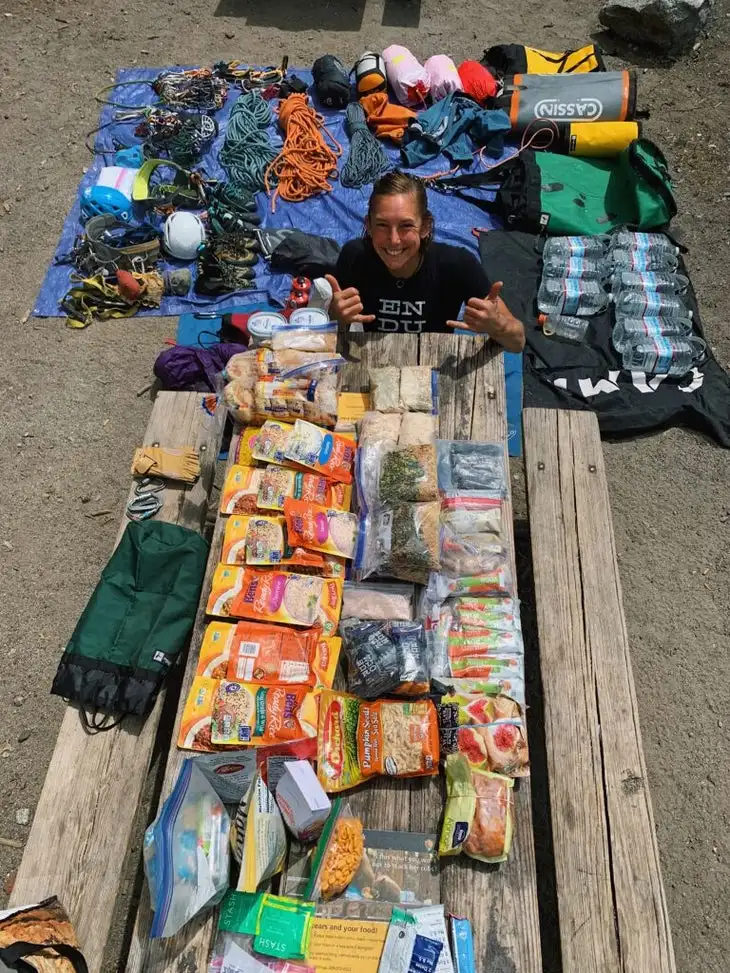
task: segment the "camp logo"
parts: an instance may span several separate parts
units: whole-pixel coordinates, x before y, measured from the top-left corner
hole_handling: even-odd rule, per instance
[[[596,97],[583,97],[570,101],[563,101],[556,98],[546,98],[537,102],[534,108],[534,116],[538,119],[564,120],[571,119],[576,119],[588,121],[597,121],[603,113],[603,103]]]

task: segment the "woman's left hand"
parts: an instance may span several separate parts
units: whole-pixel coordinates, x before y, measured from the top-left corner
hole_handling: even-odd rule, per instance
[[[503,282],[497,282],[492,285],[486,298],[472,298],[465,304],[464,321],[446,321],[447,326],[471,331],[478,334],[486,334],[499,343],[507,350],[513,352],[522,352],[525,342],[524,325],[512,315],[500,295],[503,286]]]

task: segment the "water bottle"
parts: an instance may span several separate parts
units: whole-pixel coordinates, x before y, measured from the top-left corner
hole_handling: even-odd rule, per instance
[[[564,279],[543,278],[538,295],[538,307],[541,312],[551,315],[567,315],[590,316],[602,311],[608,306],[608,295],[598,281],[568,278]]]
[[[673,273],[632,271],[622,270],[615,275],[613,281],[613,288],[616,293],[626,290],[646,290],[661,293],[684,293],[688,287],[689,281],[685,276]]]
[[[589,323],[587,319],[573,316],[550,315],[540,314],[538,318],[538,322],[542,328],[545,335],[550,336],[555,335],[570,341],[583,342]]]
[[[675,246],[667,236],[657,233],[637,233],[624,230],[615,232],[611,240],[611,248],[622,250],[639,250],[666,253],[675,256],[679,253],[679,248]]]
[[[544,277],[557,278],[566,278],[564,277],[598,280],[606,278],[610,272],[608,266],[603,258],[575,256],[567,256],[554,254],[543,260],[542,272]]]
[[[639,318],[646,317],[678,318],[691,317],[692,313],[686,307],[683,301],[677,295],[668,293],[661,293],[649,290],[633,290],[629,289],[613,295],[617,317]]]
[[[636,249],[628,250],[614,249],[611,254],[613,268],[616,273],[623,271],[660,272],[672,273],[676,271],[678,263],[677,256],[666,251],[654,250],[644,250]]]
[[[682,338],[657,337],[653,339],[646,339],[633,346],[623,354],[623,368],[630,371],[639,371],[679,377],[685,375],[691,368],[693,364],[704,357],[706,350],[706,343],[698,337]]]
[[[551,257],[556,256],[565,258],[576,257],[590,257],[599,259],[604,257],[610,238],[606,236],[568,236],[564,237],[549,237],[545,244],[542,256],[545,262]]]
[[[612,333],[612,341],[617,352],[622,353],[628,350],[632,346],[648,338],[669,336],[684,337],[690,335],[692,331],[692,323],[689,317],[671,319],[656,316],[640,318],[618,317]]]

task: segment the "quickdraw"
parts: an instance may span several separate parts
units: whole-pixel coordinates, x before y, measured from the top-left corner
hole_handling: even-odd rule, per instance
[[[271,67],[264,69],[256,69],[237,61],[226,62],[222,61],[215,64],[213,70],[222,78],[229,82],[237,84],[243,92],[266,88],[280,85],[286,76],[288,67],[288,57],[284,56],[279,68]]]
[[[116,81],[99,90],[95,96],[95,100],[101,103],[128,110],[138,110],[139,106],[121,103],[101,96],[118,88],[133,85],[149,85],[159,98],[159,103],[167,106],[211,111],[215,112],[225,105],[229,87],[224,79],[209,68],[196,69],[162,72],[153,80]]]

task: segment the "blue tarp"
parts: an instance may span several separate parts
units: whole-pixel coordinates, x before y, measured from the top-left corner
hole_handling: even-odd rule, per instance
[[[270,212],[270,203],[263,193],[258,194],[258,209],[263,223],[270,227],[291,227],[331,237],[341,244],[360,235],[371,186],[350,190],[333,180],[333,191],[296,204],[278,200],[275,214]],[[465,202],[430,191],[429,204],[435,219],[437,240],[466,247],[477,253],[476,239],[471,232],[476,216],[483,228],[496,228],[498,224]],[[32,313],[39,316],[56,316],[60,314],[58,304],[69,288],[70,265],[55,265],[55,258],[69,251],[81,230],[78,196],[64,224],[54,260],[43,282]],[[125,105],[141,107],[155,103],[156,97],[146,81],[154,79],[162,69],[130,68],[118,71],[117,82],[141,82],[112,89],[107,96]],[[113,138],[127,145],[139,142],[134,136],[135,122],[114,124],[102,130],[97,137],[97,147],[109,149],[107,156],[97,155],[82,179],[78,192],[95,184],[102,165],[113,164]],[[267,300],[281,304],[289,294],[289,276],[271,273],[261,260],[256,268],[258,289],[239,293],[234,301],[238,304],[259,303]],[[236,91],[231,89],[225,106],[215,116],[219,126],[219,134],[211,149],[196,168],[203,168],[210,178],[226,179],[226,174],[218,162],[218,154],[224,138],[228,115],[236,97]],[[165,297],[160,308],[138,313],[169,315],[184,313],[194,307],[230,302],[230,295],[215,299]],[[344,128],[345,112],[323,109],[315,100],[316,107],[325,116],[327,127],[343,148],[343,165],[349,148],[349,141]],[[415,171],[421,175],[449,170],[450,163],[442,156]],[[106,125],[121,109],[106,105],[101,110],[100,125]],[[280,146],[283,141],[275,119],[270,134],[275,145]],[[398,148],[384,143],[387,152],[394,162],[401,161]],[[311,72],[294,67],[293,72],[307,83],[311,83]]]
[[[275,213],[271,212],[270,202],[262,192],[257,197],[259,215],[266,227],[291,227],[333,238],[341,244],[361,234],[371,186],[349,190],[332,179],[333,191],[293,205],[278,198]],[[113,164],[114,139],[128,146],[140,141],[134,137],[135,122],[115,122],[98,133],[96,148],[108,150],[107,155],[97,154],[82,179],[76,201],[66,219],[54,258],[43,282],[33,310],[36,316],[60,316],[59,303],[69,288],[71,269],[69,264],[56,264],[56,259],[69,251],[81,231],[79,199],[82,190],[95,184],[101,167]],[[290,292],[290,276],[270,272],[262,259],[256,266],[256,288],[212,299],[193,296],[186,298],[164,296],[160,309],[140,310],[139,315],[166,315],[187,314],[208,308],[223,309],[282,304]],[[470,249],[478,256],[477,240],[472,231],[476,224],[483,229],[500,228],[497,221],[462,200],[429,190],[429,205],[435,220],[436,240]],[[119,70],[116,80],[126,84],[108,92],[107,97],[128,106],[142,107],[153,104],[157,99],[149,84],[164,68],[127,68]],[[521,356],[506,356],[509,433],[511,455],[519,455],[521,386]],[[219,134],[209,151],[194,168],[202,168],[209,178],[226,179],[226,174],[218,162],[218,156],[225,134],[227,119],[236,97],[236,90],[231,87],[226,105],[215,116],[219,126]],[[314,104],[325,118],[328,129],[343,148],[342,166],[349,150],[349,140],[345,131],[345,112],[324,109],[314,98]],[[420,176],[445,171],[451,166],[445,157],[441,156],[414,171]],[[123,109],[104,104],[98,124],[105,126]],[[275,147],[283,143],[275,118],[269,131]],[[394,163],[401,163],[399,149],[383,142],[387,153]],[[292,72],[311,85],[311,71],[293,67]],[[200,329],[217,328],[217,322],[200,322]],[[511,147],[502,158],[515,154]],[[478,171],[480,165],[475,162],[471,170]],[[185,266],[175,261],[167,266]]]

